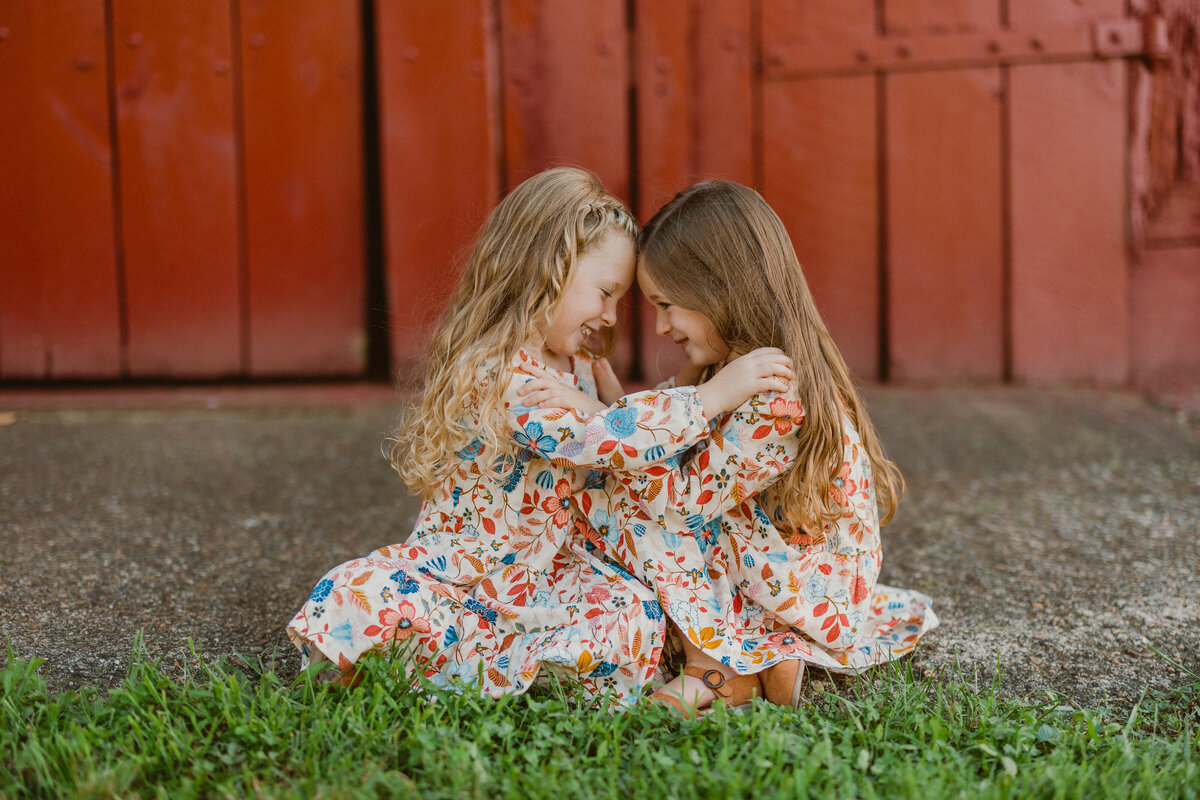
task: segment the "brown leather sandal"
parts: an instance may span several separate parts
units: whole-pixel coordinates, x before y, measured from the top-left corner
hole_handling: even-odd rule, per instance
[[[805,662],[799,659],[790,659],[771,666],[760,673],[763,692],[766,700],[775,705],[799,707],[805,669]]]
[[[701,710],[709,707],[718,699],[723,700],[727,709],[747,705],[753,698],[762,696],[762,689],[758,674],[738,675],[728,678],[718,670],[712,669],[707,670],[694,666],[684,666],[682,674],[697,678],[714,695],[713,699],[701,704],[685,706],[679,693],[660,690],[650,695],[649,700],[667,705],[677,713],[686,718],[697,716]]]

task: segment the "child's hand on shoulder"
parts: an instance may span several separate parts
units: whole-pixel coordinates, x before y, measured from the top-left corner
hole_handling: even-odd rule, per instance
[[[784,393],[789,391],[795,378],[791,359],[779,348],[759,348],[735,359],[726,365],[709,380],[698,387],[706,415],[710,420],[717,415],[735,409],[756,394],[769,391]]]
[[[572,386],[567,385],[536,365],[523,365],[518,375],[528,375],[533,378],[525,382],[518,390],[518,395],[525,407],[556,408],[579,411],[589,416],[605,409],[607,405]]]
[[[596,382],[597,392],[600,400],[606,407],[614,403],[625,394],[621,384],[607,358],[601,358],[592,363],[593,376]]]

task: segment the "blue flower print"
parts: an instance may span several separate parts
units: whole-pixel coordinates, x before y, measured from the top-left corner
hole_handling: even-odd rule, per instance
[[[635,536],[640,538],[645,535],[646,529],[644,525],[640,524],[635,524],[632,526],[632,530]]]
[[[489,623],[495,623],[497,619],[497,612],[485,606],[479,601],[469,598],[464,602],[464,606],[469,610],[474,612]]]
[[[703,516],[696,514],[698,515],[691,515],[684,520],[689,530],[695,531],[704,526],[706,522]]]
[[[471,441],[466,447],[457,452],[458,457],[466,461],[473,461],[481,451],[483,446],[482,442],[476,438]]]
[[[752,507],[754,516],[758,522],[765,526],[769,526],[771,522],[769,518],[757,502],[753,502]]]
[[[665,449],[660,445],[655,444],[646,451],[646,461],[653,462],[660,460],[665,454]]]
[[[802,588],[802,597],[807,601],[814,604],[824,598],[827,588],[827,582],[823,574],[818,572],[810,576],[805,582]]]
[[[447,630],[444,639],[443,646],[447,647],[459,641],[459,637],[454,627],[450,626]]]
[[[353,644],[354,632],[351,624],[348,620],[330,629],[327,633],[329,637],[344,643],[347,647]]]
[[[311,600],[318,603],[324,601],[330,594],[334,585],[333,581],[329,579],[323,579],[315,587],[311,595]]]
[[[742,559],[743,564],[747,567],[753,567],[755,564],[755,560],[753,556],[747,553],[748,554],[743,554]]]
[[[542,470],[536,477],[535,481],[541,489],[548,490],[554,487],[554,477],[550,470]]]
[[[606,512],[597,510],[594,515],[591,521],[593,528],[605,542],[614,545],[619,544],[621,537],[621,532],[617,518],[611,515]]]
[[[589,673],[589,677],[596,678],[602,678],[612,674],[617,670],[617,666],[614,662],[600,661],[598,665]]]
[[[510,456],[497,460],[495,467],[497,472],[501,472],[505,470],[510,470],[506,476],[504,482],[501,487],[504,492],[510,492],[514,491],[524,474],[526,461],[523,457],[513,460]]]
[[[409,594],[417,592],[419,588],[419,583],[408,575],[403,569],[400,569],[390,575],[390,579],[397,584],[399,593],[404,594]]]
[[[501,563],[508,565],[514,564],[516,560],[514,553],[510,553],[501,558]]]
[[[657,621],[663,619],[663,610],[659,601],[655,600],[645,601],[641,601],[644,612],[649,619]]]
[[[708,549],[716,544],[721,530],[720,517],[719,517],[697,532],[695,537],[702,554],[707,553]]]
[[[631,407],[625,406],[611,411],[605,418],[605,427],[612,435],[618,438],[626,438],[636,432],[637,426],[637,410]]]
[[[606,479],[606,473],[599,470],[589,470],[587,476],[583,489],[594,489],[603,487]]]
[[[518,445],[535,454],[546,456],[554,452],[557,447],[557,441],[551,436],[544,433],[542,425],[537,422],[529,422],[523,430],[514,432],[513,437]]]
[[[447,565],[447,558],[444,556],[436,556],[438,557],[431,558],[426,562],[426,566],[431,570],[435,570],[439,572],[444,571]]]

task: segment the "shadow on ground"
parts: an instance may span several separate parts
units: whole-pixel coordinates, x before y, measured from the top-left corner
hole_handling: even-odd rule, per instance
[[[169,674],[182,674],[190,660],[187,639],[198,640],[209,657],[232,652],[276,661],[284,674],[298,667],[282,628],[319,577],[331,566],[407,536],[419,505],[405,494],[378,449],[394,415],[394,405],[359,405],[310,409],[123,411],[17,411],[0,430],[0,630],[23,657],[40,656],[51,689],[120,682],[138,632]],[[1195,420],[1126,394],[988,389],[936,390],[873,388],[867,398],[881,436],[907,476],[909,491],[895,522],[885,531],[884,581],[932,594],[941,622],[912,661],[918,671],[957,670],[987,683],[999,669],[1005,689],[1015,695],[1054,689],[1082,703],[1131,702],[1147,687],[1166,688],[1194,680],[1145,647],[1148,643],[1194,672],[1200,672],[1200,442]]]

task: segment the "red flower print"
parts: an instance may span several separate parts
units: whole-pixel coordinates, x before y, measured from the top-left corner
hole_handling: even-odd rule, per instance
[[[598,586],[591,591],[585,594],[586,599],[592,603],[600,604],[610,599],[611,593],[608,589],[602,586]]]
[[[553,514],[553,520],[554,524],[561,527],[566,525],[570,518],[570,502],[571,490],[570,483],[564,479],[560,479],[555,486],[556,496],[546,499],[542,504],[542,508],[547,512]]]
[[[849,462],[844,462],[838,473],[834,478],[830,487],[830,492],[836,504],[841,505],[845,505],[849,502],[849,497],[857,491],[856,483],[849,478],[851,471]]]
[[[778,651],[782,654],[790,654],[797,653],[808,654],[812,652],[800,635],[792,631],[786,631],[774,634],[767,638],[770,646]]]
[[[414,604],[402,600],[398,610],[389,608],[379,612],[379,618],[380,626],[372,625],[364,630],[364,634],[372,636],[382,631],[381,641],[386,642],[394,640],[400,642],[418,633],[427,634],[431,629],[428,619],[416,617],[416,610]]]
[[[797,424],[803,421],[804,413],[799,402],[781,397],[777,397],[770,402],[769,407],[770,414],[775,417],[774,426],[777,433],[781,435],[786,434]]]

